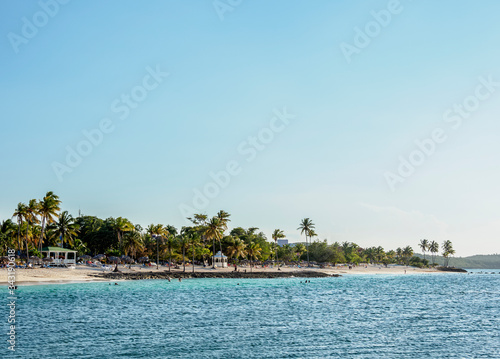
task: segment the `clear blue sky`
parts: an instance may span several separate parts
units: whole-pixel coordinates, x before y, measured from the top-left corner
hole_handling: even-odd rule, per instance
[[[387,249],[410,244],[416,251],[419,239],[452,240],[459,255],[500,252],[500,210],[498,153],[500,149],[500,87],[492,84],[490,93],[483,84],[481,101],[471,97],[483,80],[500,81],[500,3],[496,1],[402,1],[384,26],[374,24],[374,14],[391,6],[391,1],[353,1],[243,0],[220,17],[211,1],[74,1],[44,10],[37,1],[1,1],[0,6],[0,89],[2,98],[0,144],[2,160],[0,219],[10,218],[18,202],[41,197],[47,190],[55,191],[72,214],[125,217],[136,223],[186,224],[179,208],[182,203],[192,206],[193,192],[212,181],[208,173],[223,170],[230,161],[236,161],[242,170],[200,211],[213,216],[220,208],[232,213],[232,226],[258,226],[270,237],[271,230],[281,227],[292,242],[301,240],[297,229],[301,218],[311,217],[321,240],[358,242],[361,246],[382,245]],[[53,168],[55,162],[66,165],[67,146],[74,149],[85,139],[83,132],[98,128],[102,118],[109,118],[114,129],[60,181]],[[398,176],[399,163],[418,148],[413,141],[428,138],[437,127],[447,136],[411,175],[391,187],[386,180],[388,171]],[[110,108],[117,99],[141,85],[150,68],[170,73],[123,120]],[[274,110],[284,110],[296,117],[251,161],[241,150],[250,148],[243,142],[269,126]],[[459,120],[445,121],[442,114],[467,100],[474,109]],[[348,61],[341,48],[354,45],[358,27],[369,39]]]

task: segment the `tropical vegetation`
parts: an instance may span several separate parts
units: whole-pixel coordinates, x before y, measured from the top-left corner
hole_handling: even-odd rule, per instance
[[[59,246],[76,250],[79,256],[125,257],[133,261],[150,261],[180,264],[185,272],[188,264],[196,263],[215,266],[210,259],[218,251],[227,256],[230,262],[236,264],[244,261],[250,263],[250,271],[256,263],[274,264],[307,262],[307,265],[316,264],[320,265],[346,263],[352,264],[373,263],[383,265],[396,264],[413,265],[421,267],[432,265],[440,246],[437,242],[424,239],[418,243],[424,257],[417,256],[410,245],[387,251],[380,246],[364,248],[355,243],[346,241],[341,243],[328,244],[327,240],[312,240],[317,236],[314,222],[309,218],[302,219],[298,228],[299,233],[305,237],[305,243],[278,245],[278,240],[287,237],[283,230],[275,229],[271,234],[271,240],[257,227],[244,228],[240,227],[229,228],[230,214],[222,210],[212,217],[205,214],[194,214],[189,219],[191,225],[179,229],[167,224],[151,224],[144,228],[123,217],[101,219],[95,216],[81,215],[74,217],[66,210],[61,210],[61,201],[57,195],[48,191],[40,200],[32,199],[25,203],[19,203],[12,213],[12,218],[6,219],[0,223],[0,255],[5,255],[8,248],[15,248],[19,257],[24,258],[41,255],[42,248],[48,246]],[[446,240],[441,246],[444,265],[448,266],[450,258],[455,254],[451,241]],[[428,261],[425,257],[426,252],[431,252],[432,262]]]

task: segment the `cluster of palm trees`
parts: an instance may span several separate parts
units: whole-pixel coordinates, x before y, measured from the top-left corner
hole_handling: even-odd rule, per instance
[[[435,254],[439,252],[439,244],[435,241],[430,241],[426,239],[421,239],[419,245],[425,258],[425,254],[428,250],[431,254],[432,260],[433,265],[435,263],[434,258],[435,260]],[[442,250],[442,255],[445,260],[444,266],[448,267],[450,255],[451,256],[455,254],[455,250],[453,249],[452,242],[446,239],[441,246]]]
[[[6,248],[8,244],[13,245],[15,232],[17,231],[17,247],[19,251],[26,250],[26,256],[29,257],[29,246],[36,248],[39,253],[44,245],[57,243],[58,237],[63,248],[65,240],[72,245],[72,240],[77,234],[77,227],[73,217],[66,211],[60,212],[60,206],[61,202],[58,196],[52,192],[48,192],[41,200],[31,199],[27,204],[20,202],[14,212],[12,217],[16,219],[17,224],[15,224],[9,219],[2,223],[2,249]]]
[[[79,216],[75,219],[66,211],[61,211],[61,200],[52,192],[47,192],[41,200],[32,199],[26,203],[19,203],[13,214],[16,223],[9,219],[2,222],[0,226],[0,253],[6,253],[7,248],[17,248],[19,252],[23,251],[29,259],[30,252],[37,256],[44,246],[53,245],[68,246],[78,251],[79,255],[104,253],[110,256],[124,256],[134,258],[143,258],[156,257],[157,264],[162,260],[170,263],[181,261],[185,271],[187,257],[194,263],[197,259],[206,265],[217,250],[228,256],[232,262],[237,263],[242,259],[249,260],[251,269],[254,261],[267,262],[271,260],[279,267],[279,263],[306,260],[309,267],[311,262],[322,263],[355,263],[368,262],[385,264],[394,263],[409,264],[418,260],[410,246],[385,252],[382,246],[363,248],[352,242],[335,243],[330,245],[325,241],[312,240],[317,236],[314,222],[309,218],[304,218],[297,229],[305,238],[305,243],[278,245],[278,241],[286,237],[283,230],[277,228],[271,233],[272,242],[268,241],[265,234],[261,232],[255,227],[244,229],[238,226],[229,231],[230,214],[222,210],[212,217],[202,214],[196,214],[188,218],[193,225],[182,227],[179,231],[172,225],[152,224],[144,229],[123,217],[101,219],[91,216]],[[428,250],[434,263],[434,255],[440,250],[437,242],[423,239],[419,245],[424,255],[423,265],[426,265],[425,254]],[[443,255],[447,266],[450,255],[455,253],[450,241],[445,241],[442,245]],[[212,259],[212,267],[216,265]]]

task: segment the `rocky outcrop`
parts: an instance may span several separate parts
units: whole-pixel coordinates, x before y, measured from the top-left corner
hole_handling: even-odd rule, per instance
[[[441,271],[450,272],[467,273],[467,271],[465,269],[452,267],[436,267],[437,270]]]
[[[340,277],[339,273],[330,275],[326,273],[315,271],[278,272],[233,272],[219,272],[215,271],[211,272],[170,272],[166,271],[162,272],[149,272],[135,272],[131,273],[117,272],[111,272],[96,274],[95,276],[103,279],[116,280],[133,280],[156,279],[161,279],[194,278],[233,278],[237,279],[242,278],[288,278],[292,277],[309,278],[336,277]]]

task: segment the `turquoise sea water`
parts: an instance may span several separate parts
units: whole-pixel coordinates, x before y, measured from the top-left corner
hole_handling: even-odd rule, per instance
[[[304,358],[500,358],[500,274],[423,274],[402,276],[347,276],[339,278],[312,279],[307,285],[301,278],[240,280],[200,279],[178,281],[121,281],[117,286],[106,283],[86,283],[59,285],[25,286],[17,289],[16,316],[16,354],[7,351],[7,334],[0,350],[0,358]],[[7,332],[7,319],[2,323],[3,333]],[[7,303],[7,288],[1,287],[2,292]],[[9,309],[4,306],[4,319]]]

